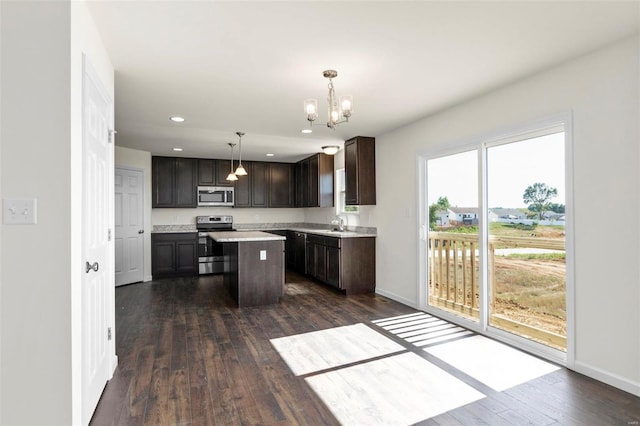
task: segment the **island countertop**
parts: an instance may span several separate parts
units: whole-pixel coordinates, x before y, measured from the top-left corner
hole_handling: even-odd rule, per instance
[[[263,241],[273,241],[286,240],[286,237],[261,231],[238,231],[234,232],[209,232],[208,236],[217,242],[225,243],[226,242],[240,242]]]

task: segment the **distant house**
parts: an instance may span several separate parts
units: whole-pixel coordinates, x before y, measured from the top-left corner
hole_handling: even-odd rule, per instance
[[[451,225],[478,225],[479,210],[477,207],[450,207],[449,221]]]
[[[558,213],[551,211],[546,211],[544,212],[543,212],[542,216],[544,220],[553,221],[564,221],[565,219],[565,214],[563,213]]]
[[[449,226],[450,222],[449,217],[453,214],[450,210],[446,209],[448,210],[437,210],[436,213],[436,226],[442,227],[443,226]]]
[[[488,218],[490,222],[505,221],[510,221],[523,220],[528,219],[526,215],[523,211],[519,209],[509,208],[490,208]]]

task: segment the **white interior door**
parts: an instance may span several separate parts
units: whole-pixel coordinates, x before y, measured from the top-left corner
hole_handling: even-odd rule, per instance
[[[143,171],[124,168],[116,168],[114,177],[115,199],[115,286],[143,281],[143,235],[144,231],[143,200]]]
[[[112,157],[113,145],[109,142],[113,105],[97,76],[85,58],[83,81],[83,194],[82,225],[83,241],[82,245],[83,263],[82,306],[82,424],[88,424],[94,411],[106,383],[110,376],[109,333],[109,281],[113,267],[110,263],[111,240],[109,235],[110,213],[110,180],[113,172]]]

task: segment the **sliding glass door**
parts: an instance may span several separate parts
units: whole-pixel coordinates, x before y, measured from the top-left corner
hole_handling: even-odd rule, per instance
[[[563,121],[501,137],[468,144],[456,152],[444,155],[432,154],[424,157],[421,189],[426,190],[420,201],[424,207],[423,261],[421,274],[425,287],[423,304],[428,310],[481,332],[528,345],[544,347],[554,353],[563,353],[567,347],[567,254],[565,241],[567,229],[565,169],[566,135]]]
[[[487,192],[487,206],[485,214],[488,220],[488,285],[490,305],[489,325],[561,350],[566,350],[566,261],[565,238],[565,184],[564,131],[552,134],[490,146],[486,150]]]
[[[479,247],[478,162],[478,149],[428,160],[427,168],[429,225],[428,242],[428,304],[435,307],[477,322],[479,318],[479,286],[480,282]]]

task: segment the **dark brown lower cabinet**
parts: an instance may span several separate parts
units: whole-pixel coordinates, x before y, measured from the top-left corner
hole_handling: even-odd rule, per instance
[[[291,257],[287,257],[290,264],[289,268],[290,268],[301,274],[306,274],[306,242],[307,234],[300,232],[292,231],[288,231],[292,233],[286,237],[291,239]]]
[[[160,233],[152,234],[151,238],[152,256],[152,274],[154,279],[166,277],[187,276],[198,275],[198,270],[197,233],[193,232],[189,233]]]
[[[375,238],[371,237],[345,238],[330,237],[307,234],[306,245],[306,273],[313,278],[338,288],[348,294],[375,292]]]

